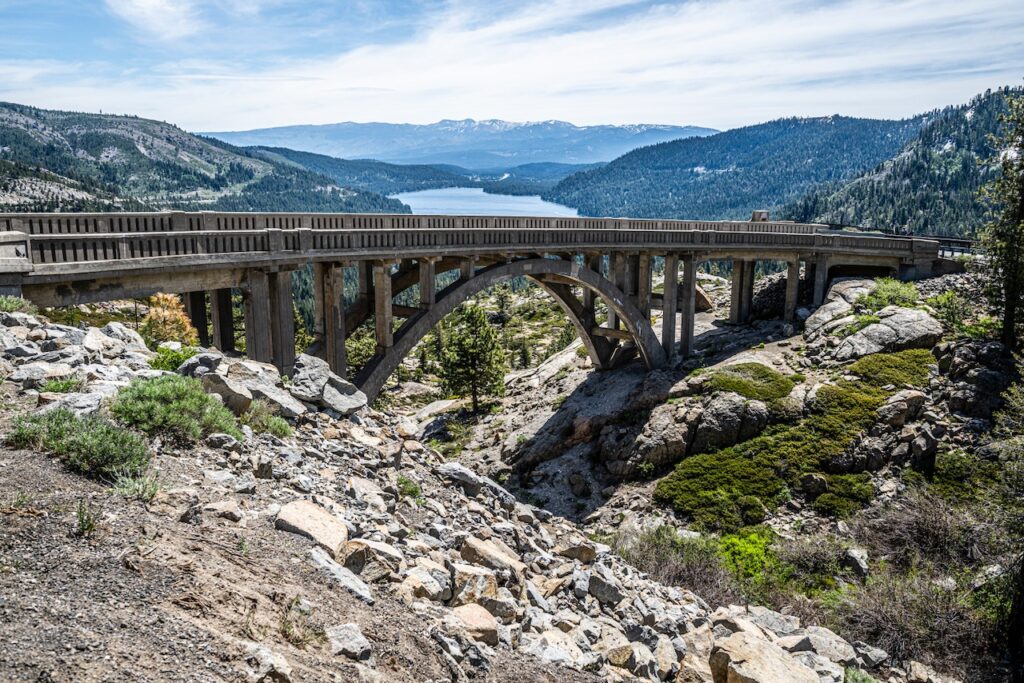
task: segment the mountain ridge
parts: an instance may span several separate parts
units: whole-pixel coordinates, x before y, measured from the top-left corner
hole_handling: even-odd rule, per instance
[[[607,161],[637,147],[665,140],[711,134],[716,130],[702,127],[649,124],[579,126],[563,121],[511,122],[498,119],[444,119],[430,124],[355,123],[310,124],[235,131],[208,132],[202,134],[242,146],[282,147],[347,159],[368,159],[401,164],[451,164],[474,170],[505,168],[534,162],[593,163]]]

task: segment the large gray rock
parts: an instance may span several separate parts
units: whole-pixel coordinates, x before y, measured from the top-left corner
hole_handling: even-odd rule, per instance
[[[777,645],[744,631],[739,631],[723,639],[716,639],[709,661],[714,683],[819,683],[819,677],[814,671],[799,662]]]
[[[854,359],[874,353],[897,351],[916,348],[930,348],[942,338],[943,326],[926,311],[890,306],[878,311],[879,322],[869,325],[846,338],[838,345],[833,354],[836,359],[841,361]]]
[[[288,389],[292,396],[302,401],[333,410],[343,415],[348,415],[365,406],[368,398],[354,385],[331,372],[328,363],[321,359],[301,353],[296,359],[291,384]]]
[[[125,344],[127,350],[146,353],[150,353],[143,339],[139,333],[118,322],[110,322],[101,329],[103,334]]]
[[[601,432],[599,444],[600,455],[608,471],[614,476],[627,477],[636,475],[643,464],[658,468],[672,463],[684,457],[694,437],[694,425],[698,424],[702,413],[702,407],[665,403],[654,408],[645,424],[633,427],[624,427],[618,424],[606,425]]]
[[[308,500],[299,499],[282,506],[274,523],[278,529],[306,537],[330,552],[336,559],[348,540],[348,531],[344,522],[322,507]]]
[[[367,584],[352,572],[334,561],[324,548],[314,547],[310,549],[310,556],[314,563],[342,588],[370,605],[374,605],[374,598],[371,590]]]
[[[478,474],[456,462],[443,463],[436,472],[443,477],[461,484],[468,495],[475,498],[483,489],[487,490],[500,501],[503,505],[511,508],[516,502],[515,497],[496,482],[489,478]]]
[[[827,295],[825,303],[816,310],[804,323],[805,335],[809,337],[832,321],[842,318],[851,313],[854,303],[860,296],[874,291],[876,285],[873,280],[863,279],[841,279],[834,282]]]
[[[370,643],[363,634],[357,623],[345,623],[324,629],[333,655],[341,655],[357,661],[366,661],[372,658],[372,648]]]
[[[769,414],[767,407],[762,401],[749,400],[738,394],[731,392],[721,392],[711,397],[705,405],[702,417],[694,436],[692,449],[694,453],[709,452],[730,446],[758,435],[767,425]]]

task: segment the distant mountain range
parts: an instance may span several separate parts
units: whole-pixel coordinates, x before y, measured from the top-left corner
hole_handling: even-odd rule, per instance
[[[136,117],[89,114],[48,110],[0,102],[0,211],[57,211],[194,209],[245,211],[294,211],[409,212],[408,207],[393,199],[339,185],[328,177],[296,165],[262,157],[217,140],[202,138],[165,123]]]
[[[493,172],[479,172],[453,165],[401,165],[372,160],[351,160],[279,147],[248,147],[248,151],[259,157],[278,162],[293,164],[308,170],[325,175],[343,186],[387,195],[405,192],[454,187],[480,187],[495,194],[540,194],[552,188],[559,181],[576,172],[592,169],[601,164],[532,163]]]
[[[893,231],[927,234],[976,236],[985,221],[985,208],[978,198],[979,189],[998,170],[986,163],[993,153],[988,137],[998,132],[1000,115],[1006,111],[1005,97],[1008,93],[1022,95],[1024,88],[1013,88],[987,92],[977,96],[965,105],[948,107],[928,115],[924,127],[891,158],[844,182],[821,185],[783,209],[782,215],[791,219],[856,225]]]
[[[821,118],[787,118],[728,131],[711,136],[676,140],[634,150],[602,167],[567,177],[544,195],[546,199],[577,208],[583,215],[705,219],[746,219],[754,209],[776,210],[789,201],[795,200],[819,184],[844,180],[892,156],[922,128],[925,117],[894,121],[829,116]]]
[[[572,164],[589,164],[609,161],[637,147],[675,139],[711,135],[717,130],[693,126],[650,125],[646,124],[579,126],[560,121],[516,123],[499,120],[443,120],[433,124],[343,123],[320,125],[301,125],[230,132],[211,132],[205,134],[238,146],[281,147],[347,159],[369,159],[400,164],[450,164],[475,171],[500,172],[516,166],[540,162]]]

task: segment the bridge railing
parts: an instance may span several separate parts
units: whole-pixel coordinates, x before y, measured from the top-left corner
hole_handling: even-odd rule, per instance
[[[386,257],[403,254],[560,252],[586,249],[683,250],[712,251],[744,250],[756,253],[785,252],[829,252],[868,253],[901,258],[933,258],[938,255],[937,242],[876,234],[822,231],[814,224],[751,222],[659,221],[620,219],[422,216],[359,214],[160,213],[156,214],[0,214],[0,235],[24,240],[19,248],[31,266],[130,261],[159,257],[190,257],[248,255],[264,259],[338,256]]]
[[[160,212],[115,214],[103,213],[57,214],[0,214],[0,231],[19,231],[31,235],[78,235],[108,233],[148,233],[181,231],[202,232],[276,229],[286,231],[303,229],[324,230],[545,230],[611,230],[747,232],[782,234],[814,234],[824,229],[825,225],[784,222],[706,221],[658,220],[607,218],[465,216],[445,216],[390,214],[325,214],[291,213]]]

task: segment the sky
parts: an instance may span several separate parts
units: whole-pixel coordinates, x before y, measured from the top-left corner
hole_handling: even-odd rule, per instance
[[[966,100],[987,88],[1024,84],[1024,0],[741,0],[662,2],[635,0],[425,0],[302,2],[295,0],[0,0],[0,100],[48,108],[132,114],[172,122],[192,131],[237,130],[295,124],[370,121],[427,123],[443,119],[567,120],[577,124],[665,123],[726,129],[786,116],[848,115],[895,119]]]

